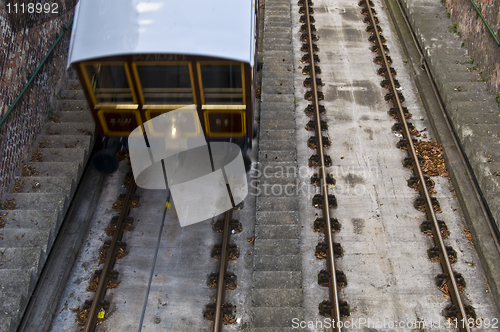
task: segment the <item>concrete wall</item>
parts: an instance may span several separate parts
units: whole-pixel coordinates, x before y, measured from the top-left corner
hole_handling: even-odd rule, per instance
[[[451,15],[451,19],[457,23],[457,27],[469,52],[470,56],[474,59],[474,63],[482,73],[481,76],[487,80],[488,88],[496,92],[500,92],[500,48],[493,38],[485,25],[469,0],[446,0],[446,6]],[[474,0],[476,4],[481,10],[482,15],[483,15],[498,39],[500,39],[500,0]]]
[[[33,73],[56,39],[56,33],[62,34],[63,25],[67,25],[73,16],[76,0],[61,0],[46,3],[58,3],[58,13],[40,14],[20,13],[22,8],[18,7],[18,14],[14,13],[14,8],[11,1],[0,0],[0,73],[0,114],[3,116],[19,94],[28,80],[29,73]],[[26,159],[29,149],[46,121],[50,109],[55,109],[56,94],[60,89],[66,77],[66,62],[71,28],[66,32],[47,62],[7,120],[0,128],[0,198],[11,189],[15,170],[20,168],[22,161]],[[8,12],[7,3],[11,3],[11,13]]]

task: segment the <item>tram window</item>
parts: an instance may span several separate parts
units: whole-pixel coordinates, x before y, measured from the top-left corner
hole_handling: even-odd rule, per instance
[[[157,104],[161,105],[170,104],[193,104],[193,92],[191,84],[191,78],[189,66],[187,65],[138,65],[136,66],[141,86],[144,104],[148,104],[152,105]]]
[[[202,80],[202,88],[204,99],[204,104],[244,104],[243,91],[243,84],[242,65],[238,63],[234,64],[204,64],[200,65],[201,76]]]
[[[106,103],[126,103],[124,104],[134,103],[134,100],[128,79],[127,72],[124,65],[118,64],[109,65],[100,63],[98,64],[87,64],[84,66],[90,85],[92,91],[95,97],[97,104]]]

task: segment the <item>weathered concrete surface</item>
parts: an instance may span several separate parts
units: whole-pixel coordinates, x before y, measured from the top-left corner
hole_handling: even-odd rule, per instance
[[[421,234],[419,227],[426,215],[416,210],[413,203],[418,193],[405,185],[412,172],[400,166],[407,153],[395,147],[401,135],[391,130],[394,121],[387,113],[391,105],[384,101],[385,91],[380,85],[382,78],[376,74],[379,66],[373,63],[374,54],[368,51],[371,47],[360,7],[354,2],[316,0],[314,4],[321,73],[326,113],[324,117],[330,128],[323,134],[331,138],[332,144],[326,153],[331,155],[333,166],[327,170],[338,180],[331,192],[336,195],[338,206],[331,214],[341,222],[341,230],[333,236],[344,248],[344,256],[336,260],[336,267],[346,274],[347,286],[340,291],[340,298],[347,301],[351,308],[351,315],[346,321],[366,319],[389,322],[393,321],[413,323],[422,320],[424,330],[434,330],[438,323],[442,326],[435,331],[448,331],[442,310],[450,303],[435,285],[435,276],[442,272],[440,266],[429,261],[426,250],[434,245],[432,239]],[[465,223],[458,210],[458,202],[453,196],[447,179],[436,177],[436,195],[444,211],[438,217],[446,221],[451,233],[446,242],[458,251],[458,259],[453,268],[468,280],[465,301],[475,307],[479,317],[497,317],[496,308],[490,304],[492,297],[487,292],[487,287],[476,250],[464,237]],[[304,317],[307,322],[320,322],[323,318],[318,313],[318,303],[328,297],[326,289],[317,285],[317,273],[326,265],[314,257],[315,246],[324,236],[313,232],[311,225],[317,212],[309,201],[318,189],[312,188],[300,196],[303,241],[301,252],[308,265],[302,272],[304,291]],[[416,88],[407,72],[407,58],[401,53],[381,1],[373,0],[380,21],[402,92],[406,100],[404,104],[413,115],[411,122],[428,140],[433,133],[423,111]],[[302,87],[304,76],[296,72],[297,127],[302,129],[309,120],[302,111],[308,103],[302,100],[306,89]],[[307,165],[307,158],[313,153],[305,144],[311,133],[297,129],[297,158],[299,166]],[[296,39],[294,49],[299,47],[299,24],[295,23],[293,34]],[[302,173],[299,178],[306,187],[309,183],[309,178]],[[360,329],[385,331],[394,329],[380,327],[371,329],[365,326]],[[295,17],[292,21],[297,22],[299,15],[293,10]],[[324,330],[317,327],[308,330],[319,331]],[[300,60],[300,55],[295,54],[297,64]]]

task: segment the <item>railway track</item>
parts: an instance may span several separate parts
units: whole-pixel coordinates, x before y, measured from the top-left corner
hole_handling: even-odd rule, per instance
[[[409,216],[413,214],[398,208],[404,200],[397,197],[396,190],[391,188],[396,185],[383,184],[381,188],[388,187],[383,195],[377,192],[378,181],[367,181],[366,174],[370,177],[370,172],[366,172],[361,176],[342,170],[342,166],[345,152],[351,153],[352,146],[363,149],[364,140],[356,132],[356,127],[365,128],[364,132],[369,134],[369,141],[376,141],[375,129],[380,131],[377,124],[376,129],[370,128],[369,121],[371,117],[379,121],[383,118],[375,113],[368,112],[364,114],[360,111],[350,113],[342,112],[342,108],[356,107],[360,110],[370,107],[379,108],[375,92],[380,89],[370,82],[349,77],[349,83],[335,81],[332,77],[342,77],[342,71],[360,72],[352,69],[349,59],[346,60],[345,50],[351,46],[344,40],[335,40],[331,37],[343,38],[342,33],[348,33],[349,41],[354,44],[353,49],[357,50],[358,44],[361,45],[361,35],[356,31],[358,23],[353,23],[358,14],[354,14],[351,4],[344,6],[338,2],[328,3],[319,0],[320,28],[315,27],[313,15],[316,9],[310,1],[299,1],[301,23],[306,23],[299,29],[302,34],[301,41],[306,42],[300,49],[307,52],[307,56],[301,59],[301,63],[307,66],[302,68],[302,72],[309,75],[308,79],[304,82],[304,86],[312,91],[305,92],[304,98],[313,102],[306,109],[306,115],[313,113],[313,126],[310,120],[305,129],[315,128],[315,136],[308,141],[313,140],[318,151],[314,159],[318,163],[319,175],[315,175],[315,181],[320,183],[321,199],[324,218],[329,217],[330,211],[323,211],[328,203],[328,187],[330,187],[330,197],[339,201],[339,207],[343,210],[335,215],[343,224],[350,219],[354,227],[354,233],[362,234],[366,219],[353,217],[359,212],[352,211],[346,216],[344,204],[350,205],[353,196],[363,200],[367,195],[372,196],[374,191],[366,188],[363,183],[373,183],[377,200],[376,219],[384,217],[384,208],[380,207],[387,204],[381,198],[393,193],[388,191],[394,191],[396,200],[390,209],[401,212],[392,212],[400,215],[395,218],[401,218],[401,214]],[[433,143],[426,140],[431,133],[425,133],[419,151],[415,146],[416,138],[429,127],[425,119],[420,116],[414,105],[411,97],[409,102],[414,113],[414,120],[420,127],[418,131],[408,120],[412,115],[403,104],[405,100],[402,91],[410,93],[412,89],[406,78],[400,80],[401,84],[395,79],[396,71],[391,65],[393,60],[389,57],[389,49],[380,27],[378,18],[372,1],[361,1],[358,5],[362,7],[361,12],[368,26],[367,30],[371,35],[368,39],[373,46],[371,50],[377,53],[375,61],[381,68],[377,70],[378,74],[383,76],[382,88],[390,92],[385,96],[385,101],[394,104],[389,114],[399,122],[392,128],[394,135],[403,137],[398,146],[408,152],[409,158],[405,159],[404,164],[414,172],[414,176],[408,181],[408,185],[419,191],[419,196],[413,204],[417,210],[425,212],[427,221],[421,224],[421,231],[429,235],[433,243],[425,256],[421,256],[420,260],[427,256],[433,261],[439,261],[443,272],[431,282],[431,286],[437,288],[434,284],[438,285],[445,298],[450,298],[451,304],[436,306],[432,301],[427,304],[434,308],[434,313],[423,318],[418,308],[414,311],[413,327],[432,326],[433,321],[448,329],[458,328],[462,331],[469,331],[473,327],[485,320],[475,313],[471,304],[478,300],[480,295],[477,290],[481,288],[481,284],[466,285],[473,288],[464,293],[465,284],[463,275],[459,273],[452,266],[460,255],[464,255],[463,244],[455,234],[453,239],[444,239],[449,233],[444,223],[437,218],[436,214],[442,212],[436,197],[449,209],[450,202],[443,203],[442,199],[451,201],[451,210],[455,211],[453,199],[442,193],[443,187],[441,180],[437,181],[436,188],[442,192],[435,193],[434,183],[425,172],[422,168],[424,164],[420,155],[423,145]],[[325,243],[328,248],[326,253],[328,270],[327,275],[335,275],[328,279],[330,286],[330,299],[331,311],[323,314],[335,321],[350,321],[342,316],[347,316],[347,310],[343,310],[344,303],[339,298],[347,301],[350,307],[356,308],[354,319],[367,319],[366,314],[360,318],[359,313],[363,311],[377,315],[379,319],[383,317],[396,317],[405,309],[393,308],[396,313],[391,313],[383,307],[366,309],[367,302],[363,302],[362,310],[359,306],[359,295],[353,297],[353,285],[359,284],[360,277],[356,275],[356,270],[348,260],[352,255],[351,243],[345,244],[344,252],[348,253],[338,263],[343,270],[347,270],[346,275],[351,284],[347,291],[343,291],[336,281],[335,274],[341,278],[343,287],[345,280],[338,270],[336,274],[330,266],[335,266],[335,260],[330,257],[335,257],[334,249],[337,245],[331,240],[332,228],[328,228],[325,223],[325,240],[319,240]],[[357,114],[358,122],[354,121],[352,138],[351,142],[344,139],[337,141],[328,138],[335,135],[335,126],[343,125],[344,121],[350,124],[346,126],[352,126],[348,121],[356,118]],[[464,231],[463,221],[454,214],[446,211],[442,217],[451,229]],[[327,61],[339,57],[347,68],[340,66],[334,67],[336,71],[331,71],[330,63],[326,64],[326,75],[321,75],[323,64],[320,69],[318,62],[323,59],[326,54]],[[335,186],[335,182],[328,179],[327,169],[331,165],[341,170],[335,174],[340,177],[340,186]],[[364,191],[352,194],[344,191],[334,196],[339,190],[346,190],[342,185],[354,187],[358,182],[364,186]],[[372,264],[371,269],[380,270],[380,264],[370,259],[359,261],[356,266]],[[332,158],[325,158],[325,154],[322,150],[323,146],[328,146],[332,140]],[[380,175],[386,177],[384,183],[392,183],[400,175],[390,176],[375,173],[376,178]],[[368,153],[362,156],[358,155],[357,164],[361,159],[364,163],[374,158]],[[337,238],[350,241],[352,237],[341,230]],[[400,303],[402,307],[411,306],[411,301],[403,299],[399,299],[394,301]],[[386,225],[382,222],[383,237],[392,236],[386,229],[390,223]],[[383,250],[380,253],[380,259],[393,255]],[[379,256],[377,252],[368,252],[366,257]],[[458,271],[465,272],[463,262],[458,265]],[[389,258],[388,268],[393,269],[393,258]],[[346,146],[350,148],[342,154],[337,152]],[[343,104],[339,99],[346,99],[353,104]],[[399,294],[409,292],[413,295],[414,290],[401,290]],[[326,34],[328,41],[321,40],[322,32]],[[341,124],[331,121],[332,117],[341,120]],[[374,223],[374,230],[380,229],[380,223]],[[364,71],[372,72],[368,62]],[[343,328],[334,325],[332,330],[339,331]],[[325,100],[327,105],[321,107],[320,100]],[[383,164],[376,164],[376,167],[388,167]],[[396,60],[401,62],[400,56],[396,53]],[[345,31],[340,32],[339,26],[345,27]],[[450,246],[458,247],[459,254]],[[382,301],[374,297],[373,303]],[[386,215],[385,218],[394,218],[394,215]],[[380,235],[380,231],[375,231],[375,237]],[[465,256],[474,255],[470,250]],[[470,274],[470,269],[465,268],[466,274]],[[394,271],[387,271],[389,275],[394,275]],[[401,272],[401,277],[408,278],[405,274]],[[368,289],[364,289],[365,293],[372,292]],[[300,98],[301,94],[296,94],[296,99]],[[387,287],[394,286],[391,281]],[[329,43],[326,51],[321,47],[325,47]],[[468,229],[464,229],[466,238]],[[359,251],[357,243],[354,249]],[[398,237],[405,238],[405,236],[398,234]],[[333,92],[335,97],[327,94]],[[387,9],[381,5],[382,11]],[[409,287],[418,288],[414,284]],[[489,307],[486,312],[494,309]],[[335,156],[341,157],[335,161]],[[339,30],[332,29],[332,25]],[[416,214],[414,218],[421,218]],[[400,295],[393,295],[396,299]],[[308,317],[315,317],[310,313]],[[364,101],[365,96],[370,98]],[[428,241],[423,239],[422,244]],[[433,266],[429,271],[434,271]],[[330,181],[331,185],[325,185]],[[453,187],[449,190],[453,193]],[[403,244],[403,250],[407,250]],[[419,249],[413,249],[414,253]],[[391,243],[385,241],[386,245]],[[435,292],[428,289],[430,293]],[[421,293],[423,297],[428,296]],[[472,267],[474,264],[468,263]],[[361,61],[352,61],[356,63]],[[462,256],[462,260],[466,257]]]
[[[106,315],[103,303],[108,283],[108,277],[113,270],[117,257],[120,242],[121,242],[126,225],[126,218],[129,214],[131,207],[133,195],[134,195],[137,188],[135,181],[131,179],[121,206],[113,235],[100,276],[99,280],[90,309],[88,311],[87,321],[84,327],[84,332],[91,332],[95,331],[98,321],[104,319],[105,315]]]
[[[420,195],[424,198],[425,212],[429,221],[431,221],[432,237],[436,246],[439,256],[439,261],[443,270],[447,277],[447,284],[452,303],[452,307],[448,307],[446,315],[450,318],[459,321],[467,320],[470,318],[476,319],[475,314],[470,306],[466,309],[461,297],[458,285],[457,274],[453,271],[450,260],[450,247],[446,246],[442,235],[441,228],[435,213],[435,204],[431,198],[428,178],[424,174],[421,165],[424,162],[419,159],[413,140],[413,136],[405,115],[405,110],[402,104],[404,100],[399,90],[392,73],[394,70],[390,65],[383,37],[371,0],[362,0],[359,5],[364,7],[369,19],[368,23],[371,28],[372,35],[376,40],[377,53],[382,60],[382,68],[386,74],[385,76],[389,83],[388,90],[390,91],[393,102],[397,109],[398,120],[402,127],[402,132],[406,147],[411,159],[412,167],[417,179]],[[462,331],[470,331],[469,324],[463,324],[458,327]]]
[[[327,171],[326,156],[324,149],[323,135],[320,105],[320,92],[317,85],[322,81],[315,75],[319,67],[316,67],[316,60],[318,60],[313,42],[317,38],[312,31],[316,29],[312,23],[312,3],[308,0],[303,0],[298,3],[301,8],[301,13],[305,13],[301,21],[305,21],[304,27],[306,31],[302,38],[306,42],[302,49],[308,54],[309,72],[309,79],[306,84],[311,86],[311,95],[313,112],[312,116],[316,135],[316,144],[318,164],[318,173],[320,192],[320,196],[324,223],[323,226],[327,249],[327,273],[329,288],[329,302],[322,305],[331,307],[329,314],[333,321],[335,331],[340,331],[341,311],[343,311],[344,317],[348,313],[347,304],[340,301],[338,293],[337,272],[335,266],[335,258],[332,223],[330,208],[336,207],[337,203],[334,195],[330,196],[328,189],[329,183]]]

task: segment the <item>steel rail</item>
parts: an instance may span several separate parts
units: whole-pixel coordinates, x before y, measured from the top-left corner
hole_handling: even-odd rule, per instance
[[[222,329],[222,323],[223,319],[222,310],[222,306],[224,301],[226,284],[225,276],[227,269],[228,257],[227,250],[229,242],[230,228],[230,223],[232,216],[232,208],[225,213],[224,227],[222,237],[222,245],[220,261],[219,270],[219,274],[217,290],[216,305],[215,315],[214,319],[213,332],[220,332]]]
[[[112,269],[116,260],[115,258],[116,254],[117,244],[122,238],[125,226],[124,218],[127,216],[130,210],[131,200],[132,195],[134,194],[137,187],[135,182],[132,178],[130,185],[126,193],[119,216],[114,234],[106,258],[101,274],[98,285],[89,313],[88,319],[83,331],[86,332],[94,332],[97,322],[97,317],[99,310],[99,304],[104,298],[106,290],[107,280],[107,275]]]
[[[387,76],[390,82],[390,87],[397,105],[400,121],[403,125],[403,134],[407,142],[407,149],[413,160],[413,167],[419,179],[420,191],[425,198],[426,214],[432,222],[434,226],[432,230],[434,242],[438,245],[440,251],[439,255],[442,268],[445,273],[449,276],[448,283],[450,296],[453,304],[457,306],[459,310],[457,321],[466,320],[467,318],[464,306],[460,296],[456,280],[451,266],[443,239],[440,233],[440,229],[426,184],[423,172],[422,172],[409,128],[404,115],[403,107],[396,88],[383,46],[374,16],[370,4],[370,0],[366,0],[367,11],[374,29],[373,32],[375,34],[384,65],[387,71]],[[463,324],[458,328],[462,331],[471,331],[467,324]]]
[[[447,128],[451,134],[451,137],[459,155],[461,161],[465,169],[470,182],[473,188],[475,196],[480,206],[481,211],[484,217],[488,222],[488,226],[497,249],[500,252],[499,230],[494,221],[478,186],[478,184],[470,165],[460,144],[455,131],[451,123],[451,121],[446,111],[440,94],[437,88],[434,78],[419,44],[417,40],[414,32],[404,10],[401,5],[400,0],[396,0],[396,2],[409,31],[410,31],[415,48],[421,58],[421,62],[424,67],[426,74],[428,78],[434,94],[439,106],[440,111],[446,123]]]
[[[326,175],[326,169],[324,157],[319,106],[318,91],[317,87],[312,36],[309,9],[309,0],[305,0],[304,4],[307,18],[307,28],[310,60],[310,74],[312,82],[313,95],[314,101],[316,127],[315,129],[317,137],[317,149],[319,154],[320,164],[320,169],[319,171],[321,175],[320,186],[323,197],[323,211],[325,223],[325,234],[328,247],[327,258],[327,262],[330,274],[329,283],[329,291],[330,301],[333,305],[331,311],[331,317],[334,321],[333,330],[339,332],[341,331],[340,324],[340,310],[337,289],[338,291],[335,269],[334,254],[331,223],[330,224],[330,217],[328,191]]]

